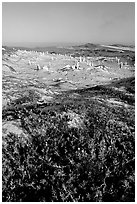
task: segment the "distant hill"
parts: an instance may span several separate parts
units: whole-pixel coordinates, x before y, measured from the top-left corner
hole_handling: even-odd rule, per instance
[[[118,44],[111,44],[110,46],[123,47],[127,47],[134,48],[136,46],[132,45],[128,45]]]
[[[98,44],[87,43],[82,45],[72,46],[75,48],[87,48],[92,49],[99,48],[101,46]]]

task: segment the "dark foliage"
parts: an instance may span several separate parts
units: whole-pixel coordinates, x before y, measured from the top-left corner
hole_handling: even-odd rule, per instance
[[[21,107],[17,103],[10,113],[11,115],[15,114],[14,120],[18,118],[21,122],[21,127],[28,136],[21,136],[13,134],[9,134],[3,138],[3,202],[7,201],[18,202],[48,202],[52,201],[65,202],[73,201],[84,202],[96,202],[100,201],[105,202],[134,202],[135,198],[135,182],[134,174],[135,166],[134,117],[134,109],[129,110],[123,107],[115,106],[110,106],[105,103],[100,103],[92,99],[93,94],[97,95],[96,90],[102,98],[104,94],[104,87],[97,87],[93,89],[87,89],[84,93],[84,90],[79,91],[81,98],[76,100],[69,98],[69,94],[62,96],[60,103],[43,106],[30,105]],[[4,111],[4,118],[8,116],[9,109]],[[107,91],[106,96],[114,94],[110,91]],[[115,97],[119,98],[118,94],[116,91]],[[126,99],[121,94],[122,100]],[[85,97],[90,96],[90,100]]]

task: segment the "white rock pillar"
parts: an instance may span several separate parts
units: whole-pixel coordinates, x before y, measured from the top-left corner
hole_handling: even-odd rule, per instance
[[[29,60],[28,64],[31,65],[31,61]]]
[[[119,65],[120,63],[120,59],[118,57],[117,61]]]
[[[121,69],[123,66],[123,62],[119,62],[121,63],[119,65]]]
[[[77,67],[77,68],[78,70],[80,66],[78,60],[76,65]]]
[[[72,69],[75,70],[75,65],[72,65]]]
[[[92,66],[92,62],[90,60],[89,64],[90,68]]]
[[[82,57],[80,55],[80,62],[82,62]]]

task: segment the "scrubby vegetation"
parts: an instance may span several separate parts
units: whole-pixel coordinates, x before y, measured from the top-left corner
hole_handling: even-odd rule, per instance
[[[81,99],[72,99],[68,93],[60,98],[61,102],[51,104],[46,106],[39,105],[25,106],[19,106],[16,104],[10,113],[14,120],[19,119],[21,123],[21,127],[28,136],[20,136],[11,133],[3,138],[3,201],[22,202],[32,202],[53,201],[64,202],[68,201],[95,202],[99,201],[106,202],[130,202],[135,200],[135,180],[134,175],[135,155],[134,132],[135,128],[134,115],[134,106],[129,109],[122,106],[110,106],[106,103],[100,102],[91,98],[97,95],[97,90],[102,98],[104,94],[104,89],[100,87],[91,91],[91,89],[80,91]],[[125,102],[134,105],[134,101],[129,98]],[[9,109],[4,111],[3,118],[7,117]],[[107,91],[106,97],[113,94],[111,91]],[[115,97],[119,96],[116,91]],[[121,100],[127,99],[122,96]]]

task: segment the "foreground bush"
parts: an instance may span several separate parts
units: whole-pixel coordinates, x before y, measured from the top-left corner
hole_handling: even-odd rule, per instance
[[[104,202],[109,201],[121,202],[134,201],[135,194],[134,171],[134,155],[134,116],[127,117],[129,113],[124,110],[125,109],[105,107],[96,103],[91,103],[87,105],[82,103],[77,105],[76,104],[62,105],[59,110],[45,111],[38,114],[34,111],[27,112],[26,116],[20,112],[19,117],[21,121],[22,127],[27,133],[29,137],[20,137],[14,134],[10,134],[3,138],[3,201],[16,201],[29,202],[56,201],[61,202],[71,201],[92,202],[100,201]]]

